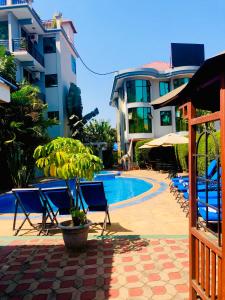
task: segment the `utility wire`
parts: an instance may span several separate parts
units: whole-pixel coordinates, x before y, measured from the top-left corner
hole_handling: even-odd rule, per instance
[[[90,71],[92,73],[96,75],[104,76],[116,73],[117,72],[119,71],[117,70],[113,71],[104,73],[100,73],[95,71],[88,67],[88,66],[81,57],[77,50],[76,49],[78,56],[78,57],[86,69]]]

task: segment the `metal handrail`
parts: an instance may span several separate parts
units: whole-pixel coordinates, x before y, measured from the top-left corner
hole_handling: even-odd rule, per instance
[[[26,39],[27,38],[21,38],[19,39],[13,39],[13,52],[26,50],[29,54],[31,54],[42,66],[46,65],[44,63],[44,56],[39,52],[35,46],[31,41]]]

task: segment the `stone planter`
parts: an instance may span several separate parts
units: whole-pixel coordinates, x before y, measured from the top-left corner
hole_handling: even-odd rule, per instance
[[[84,225],[77,226],[73,226],[71,220],[68,221],[65,221],[61,223],[58,225],[62,232],[65,245],[66,248],[72,250],[78,250],[82,248],[86,245],[88,234],[89,228],[92,223],[88,219],[88,223]]]

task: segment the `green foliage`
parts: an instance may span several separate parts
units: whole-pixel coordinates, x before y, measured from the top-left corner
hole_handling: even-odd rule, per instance
[[[78,140],[70,138],[66,138],[58,137],[47,144],[43,146],[39,146],[35,149],[34,153],[34,157],[36,160],[36,166],[44,171],[45,176],[51,176],[65,179],[67,181],[70,179],[76,178],[75,182],[76,184],[76,190],[79,191],[79,179],[84,178],[88,180],[92,180],[95,173],[99,172],[102,168],[102,161],[97,157],[93,155],[91,149],[85,146]],[[82,225],[86,220],[83,213],[79,211],[78,204],[78,197],[76,201],[75,207],[73,207],[73,201],[71,201],[71,214],[74,225]]]
[[[9,180],[14,187],[26,187],[34,172],[34,166],[33,151],[37,146],[46,142],[49,138],[47,134],[47,128],[57,123],[54,121],[45,119],[44,114],[47,107],[39,98],[39,89],[28,84],[25,84],[17,91],[11,94],[11,103],[8,103],[0,105],[0,132],[1,136],[0,145],[0,167],[9,169],[9,175],[11,179],[10,181],[5,175],[1,182],[8,181],[8,185],[10,185]]]
[[[187,171],[188,169],[188,144],[180,144],[182,145],[177,145],[175,146],[175,150],[177,157],[177,159],[183,171]],[[215,159],[216,152],[215,145],[213,138],[210,135],[208,142],[208,160],[210,161],[214,159]],[[198,160],[198,173],[199,175],[203,175],[205,171],[205,158],[203,157],[199,157]],[[200,141],[198,154],[204,154],[205,152],[205,136],[203,136]],[[215,132],[214,134],[217,141],[218,141],[218,145],[220,145],[220,140],[219,142],[220,136],[220,132]],[[198,133],[197,138],[198,139],[199,138],[199,134]]]
[[[102,163],[101,159],[92,154],[92,152],[90,148],[84,146],[79,140],[75,140],[70,138],[65,138],[59,137],[46,144],[47,145],[37,147],[34,152],[34,157],[36,160],[36,164],[38,168],[43,169],[46,176],[51,176],[65,179],[66,180],[71,179],[75,177],[82,178],[89,180],[93,180],[94,173],[99,172],[102,168]]]
[[[79,210],[75,208],[71,208],[70,211],[73,221],[74,226],[76,226],[85,225],[87,222],[87,218],[85,212]]]
[[[88,124],[84,127],[83,136],[83,141],[87,143],[92,143],[105,142],[109,148],[112,148],[114,143],[116,140],[116,129],[112,128],[109,122],[104,120],[99,120],[94,119]]]
[[[2,76],[2,77],[10,82],[15,84],[16,80],[16,66],[13,55],[7,52],[4,46],[0,46],[0,76]]]
[[[144,167],[145,163],[148,159],[149,153],[150,150],[148,149],[140,149],[138,148],[146,143],[151,141],[153,139],[149,139],[149,140],[138,141],[135,145],[135,160],[138,164],[140,167]]]
[[[215,145],[214,140],[210,134],[208,141],[208,161],[210,161],[216,158],[216,149]],[[203,157],[199,157],[198,160],[198,174],[200,175],[204,175],[205,171],[205,158]],[[205,135],[201,138],[199,146],[199,154],[204,154],[205,152]],[[220,132],[215,132],[214,135],[216,140],[218,144],[219,147],[220,143]]]
[[[188,171],[188,144],[179,144],[174,146],[175,150],[176,157],[178,162],[180,166],[183,171]]]

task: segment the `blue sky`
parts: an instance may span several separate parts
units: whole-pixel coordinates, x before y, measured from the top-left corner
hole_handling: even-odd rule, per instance
[[[214,55],[225,50],[225,2],[221,0],[191,0],[187,1],[173,0],[79,0],[34,0],[34,7],[42,19],[50,19],[55,12],[61,11],[64,17],[73,21],[78,32],[75,38],[75,46],[87,65],[98,72],[105,72],[139,66],[157,60],[170,61],[170,42],[204,43],[206,58]],[[109,106],[109,102],[114,76],[95,76],[85,69],[78,59],[77,66],[77,83],[82,91],[82,98],[85,114],[98,106],[100,113],[98,118],[109,120],[115,127],[115,109]]]

